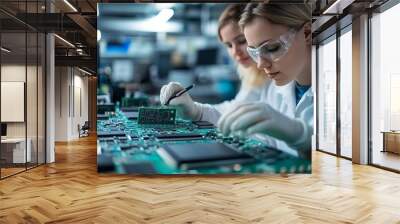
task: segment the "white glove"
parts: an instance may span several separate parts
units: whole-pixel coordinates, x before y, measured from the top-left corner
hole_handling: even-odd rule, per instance
[[[298,141],[305,141],[302,139],[307,139],[306,132],[306,124],[299,119],[291,118],[277,111],[268,104],[258,102],[250,103],[240,104],[236,106],[222,115],[218,122],[218,127],[224,135],[239,133],[246,136],[257,133],[265,134],[284,141],[290,145],[304,145]],[[311,141],[311,136],[309,140]]]
[[[178,116],[182,117],[183,119],[200,120],[202,112],[201,107],[198,103],[194,102],[188,93],[186,92],[180,96],[175,98],[170,101],[169,105],[176,106],[178,106]],[[160,93],[160,101],[163,106],[166,102],[174,95],[185,88],[180,85],[180,83],[175,82],[171,82],[162,87]]]

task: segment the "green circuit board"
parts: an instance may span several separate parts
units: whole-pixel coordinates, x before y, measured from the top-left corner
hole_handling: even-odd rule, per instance
[[[174,108],[152,108],[142,107],[138,109],[138,114],[137,123],[140,124],[145,124],[164,125],[170,125],[175,124],[176,114],[176,109]]]
[[[241,138],[234,136],[224,136],[211,124],[207,122],[194,122],[175,118],[175,109],[162,107],[158,108],[151,107],[144,112],[142,108],[137,111],[123,112],[118,109],[108,117],[97,121],[98,147],[98,171],[103,172],[139,174],[213,174],[274,173],[311,173],[311,160],[299,158],[270,147],[255,139],[249,138]],[[166,146],[172,146],[184,143],[189,149],[191,145],[209,146],[218,144],[250,156],[252,160],[240,160],[226,164],[216,162],[200,163],[208,165],[192,168],[187,164],[179,166],[172,166],[161,153]],[[141,116],[153,116],[147,119]],[[142,123],[141,118],[147,121]],[[160,115],[168,112],[168,114]]]

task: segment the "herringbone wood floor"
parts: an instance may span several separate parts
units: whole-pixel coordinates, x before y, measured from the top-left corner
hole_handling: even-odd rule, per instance
[[[96,144],[94,136],[66,144],[57,144],[56,151],[57,160],[55,164],[43,166],[4,180],[0,182],[0,223],[173,223],[374,223],[400,223],[400,175],[375,168],[366,166],[352,165],[351,162],[318,152],[313,153],[313,175],[267,176],[191,176],[179,177],[159,176],[155,177],[135,176],[99,176],[96,171]]]

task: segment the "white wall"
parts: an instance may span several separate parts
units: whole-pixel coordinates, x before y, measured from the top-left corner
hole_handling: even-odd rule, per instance
[[[56,78],[55,109],[56,128],[55,137],[55,141],[67,141],[79,138],[78,128],[78,124],[83,125],[85,121],[88,121],[88,78],[82,75],[85,75],[75,68],[69,67],[56,67]]]
[[[45,148],[44,135],[45,134],[44,127],[45,123],[44,116],[44,92],[43,85],[44,87],[42,68],[23,64],[3,64],[1,67],[1,81],[8,82],[24,82],[26,85],[26,107],[24,102],[20,112],[25,113],[25,111],[27,116],[25,121],[21,122],[7,122],[7,138],[24,138],[26,135],[29,140],[31,150],[32,160],[34,163],[38,157],[39,159],[38,163],[44,163],[44,153]],[[6,111],[13,109],[9,107],[1,107],[2,112],[12,113],[12,111]],[[20,90],[22,95],[25,90]],[[7,97],[6,95],[2,95],[2,98]],[[36,156],[38,152],[39,156]]]
[[[1,81],[18,81],[25,82],[25,78],[26,70],[25,65],[2,65],[1,68]],[[7,137],[25,137],[25,122],[10,122],[12,123],[7,123]],[[8,108],[1,108],[1,110],[5,110]]]
[[[25,77],[26,73],[26,69],[30,75],[34,69],[36,74],[36,67],[31,66],[25,67],[25,65],[12,64],[14,65],[8,64],[10,65],[2,65],[1,70],[1,81],[11,81],[26,82]],[[7,122],[7,133],[8,137],[25,137],[25,122]],[[27,102],[29,104],[35,100],[36,100],[36,89],[28,88],[27,97],[28,97]],[[35,119],[36,124],[36,114],[27,113],[29,123]],[[1,108],[1,110],[7,110],[7,108]],[[29,84],[31,85],[32,80],[29,80]],[[30,105],[31,107],[34,106],[36,109],[36,104],[34,105]],[[28,125],[28,128],[34,126],[32,125]],[[32,84],[36,85],[36,81]],[[34,92],[30,92],[31,89]]]
[[[78,124],[82,126],[86,120],[88,122],[88,78],[80,75],[84,74],[75,69],[74,72],[73,88],[70,90],[74,90],[72,94],[71,98],[75,102],[71,102],[71,106],[74,106],[71,109],[71,127],[72,127],[71,131],[71,135],[73,139],[78,137],[79,133],[78,132]],[[78,71],[78,76],[77,74]]]
[[[69,115],[68,110],[69,105],[68,102],[69,98],[68,93],[69,80],[68,71],[69,71],[67,67],[56,67],[55,70],[55,115],[55,141],[64,141],[68,140],[68,119]]]

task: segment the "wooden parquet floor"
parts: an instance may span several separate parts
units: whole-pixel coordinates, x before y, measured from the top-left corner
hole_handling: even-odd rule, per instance
[[[265,176],[131,176],[98,175],[96,169],[96,142],[94,136],[73,142],[56,145],[56,163],[40,167],[7,179],[0,181],[0,223],[156,223],[327,223],[400,223],[400,175],[368,166],[352,165],[351,162],[318,152],[313,152],[313,175]]]

